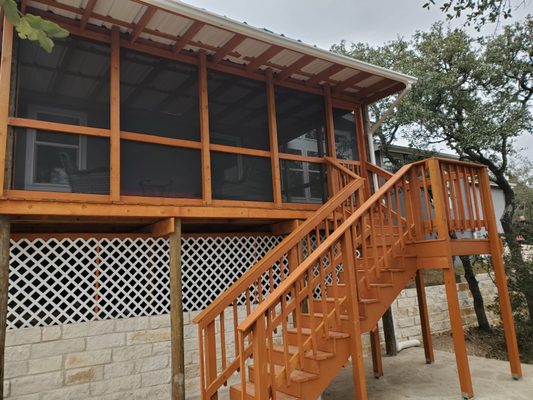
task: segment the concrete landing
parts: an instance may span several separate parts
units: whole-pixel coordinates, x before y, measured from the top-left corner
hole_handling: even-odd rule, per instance
[[[435,364],[429,365],[425,364],[423,348],[412,348],[403,350],[397,357],[383,357],[384,377],[376,379],[368,373],[373,370],[367,362],[368,400],[386,400],[429,399],[440,400],[461,399],[461,395],[455,363],[454,353],[435,351]],[[476,400],[533,400],[533,365],[523,364],[524,377],[519,381],[512,381],[508,362],[476,357],[469,357]],[[345,400],[354,399],[351,367],[345,367],[322,396],[323,400]]]

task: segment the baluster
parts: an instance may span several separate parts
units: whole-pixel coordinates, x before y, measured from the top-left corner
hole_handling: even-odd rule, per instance
[[[382,259],[383,267],[387,262],[387,248],[388,248],[386,240],[386,232],[383,215],[382,208],[383,210],[383,202],[384,198],[380,198],[377,204],[378,211],[379,215],[379,221],[381,229],[381,242],[383,255],[379,257]]]
[[[291,381],[290,381],[289,358],[289,351],[287,323],[287,314],[286,295],[283,293],[281,297],[281,314],[282,328],[282,332],[284,351],[284,362],[285,372],[287,384],[289,386]],[[301,347],[301,320],[298,320],[296,328],[297,330],[297,339],[299,350]],[[298,313],[299,305],[297,302],[296,307],[297,314]]]
[[[393,218],[392,203],[392,199],[391,190],[387,191],[387,203],[388,219],[389,225],[388,223],[391,239],[391,244],[392,256],[394,257],[396,254],[394,243],[395,243],[394,236],[394,227]]]
[[[460,229],[459,218],[459,213],[456,194],[454,177],[452,173],[452,169],[450,165],[447,165],[450,185],[450,190],[451,202],[453,210],[452,228],[449,230],[455,230]]]
[[[254,376],[255,398],[262,399],[268,399],[269,397],[267,374],[268,374],[267,367],[269,364],[269,350],[265,349],[266,337],[265,315],[261,315],[256,321],[252,328],[253,338],[254,368]],[[270,372],[274,375],[274,370]]]
[[[374,262],[373,264],[375,268],[377,278],[378,276],[379,278],[381,270],[380,269],[378,261],[378,253],[375,227],[373,213],[374,213],[373,208],[375,207],[371,206],[369,210],[369,218],[371,237],[370,237],[373,250],[374,258]]]
[[[431,206],[427,184],[426,175],[426,171],[423,163],[420,167],[421,171],[421,177],[423,185],[424,199],[426,210],[426,216],[428,224],[429,233],[432,234],[434,230],[433,225],[433,221],[431,215]]]
[[[223,309],[219,316],[220,320],[220,340],[221,348],[222,366],[222,370],[225,370],[227,366],[226,350],[225,335],[225,320],[224,311]]]
[[[276,400],[276,397],[275,372],[273,356],[272,355],[274,351],[274,344],[272,334],[274,330],[272,327],[272,316],[269,310],[267,313],[267,324],[266,333],[268,336],[268,343],[270,351],[269,364],[270,372],[270,376],[272,392],[272,400]]]
[[[476,218],[475,222],[478,230],[482,229],[481,218],[480,209],[479,205],[477,189],[477,184],[474,170],[470,167],[470,172],[472,188],[474,201],[474,206],[476,214]]]
[[[250,296],[250,289],[248,288],[247,287],[245,297],[246,309],[247,315],[250,315],[251,311]]]
[[[461,179],[458,166],[459,165],[455,164],[454,167],[456,177],[457,187],[456,191],[457,195],[457,199],[459,208],[460,222],[460,228],[461,232],[464,232],[466,228],[466,221],[464,209],[463,197],[461,183]]]
[[[329,337],[327,322],[327,311],[326,313],[327,307],[327,291],[325,283],[326,278],[325,273],[323,259],[324,255],[322,253],[319,258],[319,271],[320,281],[321,297],[322,309],[324,328],[324,333],[326,337]],[[333,275],[333,280],[337,278]]]
[[[241,395],[241,400],[247,400],[246,381],[246,360],[245,337],[245,333],[240,331],[239,332],[239,359],[240,367],[241,387],[242,388]]]
[[[462,172],[464,184],[465,194],[465,200],[467,204],[468,212],[468,226],[473,234],[475,228],[473,214],[473,206],[471,196],[470,184],[468,180],[468,175],[466,170],[466,166],[462,165]]]
[[[204,335],[202,326],[199,323],[198,328],[199,353],[199,363],[200,379],[200,383],[202,395],[202,398],[207,398],[206,391],[205,371],[204,352]]]
[[[216,334],[215,322],[214,320],[208,324],[206,330],[206,343],[207,349],[206,353],[208,358],[206,361],[207,371],[207,386],[209,387],[213,381],[217,378],[217,357]],[[216,399],[216,394],[210,398]]]
[[[402,249],[405,247],[403,229],[403,223],[401,211],[401,205],[399,189],[399,184],[395,184],[393,189],[395,194],[396,210],[396,216],[397,222],[400,241],[400,245]]]
[[[233,326],[234,336],[235,354],[237,357],[239,353],[238,340],[238,307],[237,300],[235,300],[232,305],[233,307]]]

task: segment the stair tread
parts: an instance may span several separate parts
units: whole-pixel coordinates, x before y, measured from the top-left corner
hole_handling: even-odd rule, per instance
[[[276,399],[279,400],[298,400],[298,398],[292,396],[282,392],[276,391]],[[247,395],[254,397],[255,397],[255,386],[252,382],[247,382],[246,384],[246,388],[245,388]],[[242,393],[242,385],[240,384],[235,384],[237,385],[232,385],[231,388]]]
[[[318,375],[313,373],[298,369],[294,369],[290,375],[291,381],[299,383],[303,383],[312,380],[318,379]],[[278,364],[274,364],[275,375],[278,375],[284,371],[284,366]],[[267,373],[271,372],[270,371],[270,365],[267,365]],[[253,371],[255,365],[251,365],[249,370]],[[253,372],[250,373],[253,374]]]
[[[370,283],[369,286],[372,287],[386,288],[387,287],[393,287],[393,284],[391,283]]]
[[[315,360],[325,360],[331,358],[332,358],[336,355],[333,353],[317,350],[315,354],[313,354],[312,350],[310,350],[305,353],[305,357],[308,358]],[[298,347],[293,345],[289,345],[288,348],[289,354],[294,354],[298,353]],[[284,352],[284,346],[282,345],[274,345],[273,348],[275,351]]]
[[[360,299],[359,302],[366,304],[378,303],[379,301],[379,299],[371,298],[368,298],[364,299]]]
[[[328,333],[330,338],[341,339],[349,338],[351,336],[347,333],[338,331],[329,330]],[[311,329],[302,327],[301,331],[303,335],[311,335]],[[286,330],[290,333],[292,333],[296,334],[297,332],[297,328],[289,328]]]

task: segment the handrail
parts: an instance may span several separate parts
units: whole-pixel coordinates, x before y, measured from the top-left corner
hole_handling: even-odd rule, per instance
[[[360,218],[384,196],[397,183],[398,183],[411,168],[413,164],[409,164],[404,166],[389,180],[346,220],[329,236],[315,250],[305,261],[274,290],[269,298],[263,301],[238,327],[239,331],[244,332],[248,331],[252,324],[271,307],[273,302],[286,291],[290,286],[294,284],[325,250],[339,240],[342,235]]]
[[[221,311],[230,306],[237,296],[241,295],[246,288],[254,283],[264,271],[264,267],[272,265],[278,258],[301,240],[323,219],[323,215],[329,214],[333,211],[363,185],[363,180],[360,178],[353,181],[320,207],[311,217],[306,220],[285,238],[280,244],[270,251],[258,262],[250,269],[236,282],[227,289],[224,296],[220,296],[208,307],[199,314],[193,319],[193,323],[201,325],[205,319],[212,319],[219,315]],[[225,299],[231,299],[231,301]]]

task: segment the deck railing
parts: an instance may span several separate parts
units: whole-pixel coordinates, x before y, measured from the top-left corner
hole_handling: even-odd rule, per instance
[[[438,235],[445,235],[446,217],[450,231],[463,228],[483,229],[482,210],[486,206],[474,192],[482,184],[485,197],[488,181],[485,168],[479,165],[433,158],[404,166],[394,176],[375,166],[369,166],[367,172],[377,175],[379,189],[365,200],[365,189],[360,178],[334,160],[328,160],[331,166],[328,171],[332,186],[341,188],[334,196],[200,315],[194,321],[199,327],[201,383],[203,400],[213,398],[220,387],[238,371],[243,388],[248,377],[255,383],[256,398],[267,398],[281,386],[291,384],[291,373],[302,366],[304,354],[317,351],[318,338],[330,335],[330,326],[341,323],[341,310],[348,310],[350,322],[359,319],[359,304],[371,299],[373,291],[371,282],[377,281],[384,270],[390,271],[408,243],[441,239]],[[234,350],[229,355],[224,326],[227,310],[233,313]],[[305,333],[301,321],[307,319]],[[248,368],[253,358],[253,373]]]

